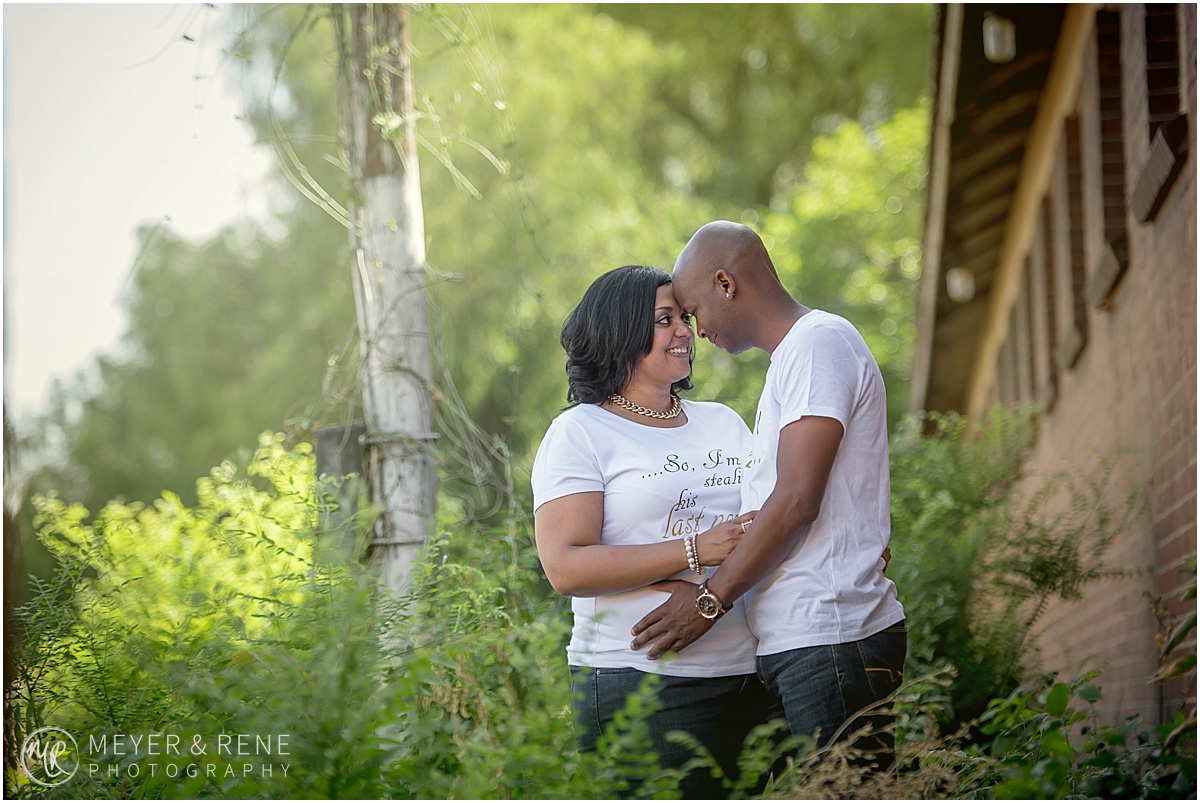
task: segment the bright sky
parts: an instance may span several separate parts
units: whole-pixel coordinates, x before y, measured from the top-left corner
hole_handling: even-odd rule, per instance
[[[225,5],[3,4],[4,201],[4,396],[16,420],[45,406],[53,379],[66,379],[89,365],[100,352],[114,352],[125,323],[119,302],[136,256],[136,227],[165,220],[182,236],[200,239],[234,218],[262,213],[266,195],[258,188],[272,156],[254,145],[249,127],[236,119],[242,104],[232,88],[233,65],[222,57]]]

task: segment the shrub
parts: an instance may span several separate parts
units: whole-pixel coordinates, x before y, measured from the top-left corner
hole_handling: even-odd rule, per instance
[[[1109,502],[1110,487],[1120,482],[1114,461],[1102,462],[1099,479],[1086,479],[1077,469],[1046,476],[1028,494],[1017,493],[1021,470],[1037,434],[1037,408],[1008,411],[997,406],[974,432],[968,432],[965,419],[955,413],[907,419],[897,430],[891,449],[893,560],[887,572],[896,582],[906,609],[910,640],[907,675],[918,678],[951,667],[957,675],[946,690],[929,690],[942,696],[944,705],[937,718],[944,731],[977,719],[991,699],[1007,695],[1021,681],[1028,655],[1028,638],[1046,604],[1052,599],[1078,599],[1081,588],[1097,578],[1119,574],[1103,568],[1103,553],[1142,508],[1139,493],[1129,493],[1118,505]]]
[[[365,520],[331,512],[329,497],[313,477],[313,459],[306,444],[287,451],[280,436],[266,435],[245,476],[226,463],[200,483],[199,504],[191,510],[169,496],[149,507],[110,504],[88,525],[86,511],[51,498],[39,501],[41,537],[55,551],[60,569],[17,614],[24,633],[14,693],[5,703],[16,743],[40,726],[53,725],[77,736],[81,768],[69,782],[51,790],[34,784],[10,761],[5,788],[11,796],[241,798],[608,798],[622,791],[621,766],[649,769],[645,796],[674,796],[673,777],[653,768],[641,715],[651,698],[635,697],[598,754],[579,755],[574,749],[565,645],[571,617],[563,599],[545,592],[531,538],[515,526],[468,525],[427,545],[410,593],[398,598],[381,589],[356,558]],[[219,746],[239,734],[274,739],[270,753],[253,746],[248,757]],[[183,754],[163,754],[162,744],[169,736],[184,744]]]
[[[514,514],[500,524],[447,520],[418,563],[412,591],[399,599],[383,591],[359,560],[371,510],[356,518],[335,509],[329,484],[317,481],[309,447],[285,448],[281,436],[264,435],[244,475],[227,462],[198,483],[199,504],[190,509],[168,494],[151,506],[110,504],[89,525],[86,510],[51,497],[39,501],[40,537],[58,558],[59,569],[16,614],[23,635],[5,708],[11,747],[36,728],[52,724],[79,736],[80,773],[53,791],[29,782],[8,755],[6,790],[13,797],[134,798],[589,798],[677,796],[674,776],[653,767],[643,715],[654,702],[648,695],[634,696],[595,754],[575,752],[564,646],[570,629],[569,606],[546,587],[527,528]],[[993,418],[991,435],[967,439],[958,419],[939,419],[942,437],[899,444],[894,575],[907,603],[916,667],[898,700],[898,772],[864,778],[841,746],[817,753],[802,749],[789,772],[773,780],[767,796],[936,797],[1081,794],[1175,794],[1195,785],[1193,715],[1156,734],[1100,727],[1062,699],[1090,700],[1100,693],[1089,681],[997,693],[975,729],[939,736],[949,705],[961,715],[971,702],[966,681],[984,683],[976,694],[1005,685],[1039,599],[1031,578],[1048,578],[1055,594],[1068,595],[1100,570],[1091,525],[1039,515],[1041,496],[1021,505],[1007,498],[1030,421]],[[767,724],[743,753],[740,778],[725,778],[732,797],[742,797],[778,753]],[[1011,562],[1014,542],[1004,535],[1017,525],[1046,536],[1047,566]],[[1163,638],[1167,675],[1194,671],[1194,648],[1184,657],[1194,617]],[[981,615],[974,595],[1003,583],[1025,607],[1007,605],[983,611],[1013,625],[1009,631]],[[274,737],[272,750],[244,755],[219,750],[219,738]],[[206,748],[201,755],[166,756],[148,746],[151,733]],[[629,768],[650,779],[639,791],[623,788]],[[1072,728],[1087,728],[1078,746],[1065,738]],[[193,777],[178,770],[189,763],[206,767]],[[693,764],[716,768],[699,748]],[[961,670],[953,682],[944,679],[952,662]],[[1101,534],[1111,532],[1121,517],[1110,516]]]
[[[1178,737],[1188,720],[1182,712],[1154,732],[1140,731],[1141,719],[1135,715],[1114,726],[1098,722],[1093,706],[1101,697],[1101,690],[1093,683],[1094,675],[1089,674],[1069,684],[1048,676],[1037,685],[1021,688],[1003,699],[993,701],[981,720],[982,731],[992,739],[981,748],[972,748],[973,755],[986,758],[964,774],[964,787],[986,790],[996,799],[1058,799],[1072,797],[1115,799],[1196,798],[1196,745]]]

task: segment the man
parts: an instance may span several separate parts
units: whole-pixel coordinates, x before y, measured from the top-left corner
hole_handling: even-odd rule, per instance
[[[907,647],[904,613],[893,584],[884,574],[890,526],[890,510],[885,391],[879,368],[858,331],[846,319],[801,305],[784,289],[761,239],[746,226],[719,220],[704,226],[690,239],[673,268],[673,289],[680,308],[694,316],[698,335],[735,355],[756,346],[772,356],[755,419],[753,448],[742,485],[742,510],[760,510],[746,536],[704,586],[673,580],[659,585],[671,598],[633,627],[633,649],[648,649],[648,659],[683,649],[705,634],[717,617],[744,595],[749,625],[758,639],[758,671],[775,700],[773,717],[784,716],[793,735],[816,736],[818,746],[827,744],[854,715],[887,700],[899,686]],[[856,746],[877,752],[880,765],[891,764],[893,740],[890,733]],[[843,738],[865,722],[878,725],[891,721],[886,715],[858,721],[840,733]]]

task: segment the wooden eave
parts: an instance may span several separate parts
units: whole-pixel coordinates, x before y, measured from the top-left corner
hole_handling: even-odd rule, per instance
[[[910,405],[912,411],[967,411],[971,382],[989,316],[990,302],[1029,135],[1035,119],[1063,21],[1065,6],[1054,4],[950,4],[937,7],[937,62],[933,79],[933,115],[930,150],[923,275],[918,306],[918,333]],[[983,42],[984,16],[991,11],[1015,23],[1016,53],[1008,63],[994,64],[985,57]],[[945,274],[954,268],[968,272],[974,280],[974,297],[965,301],[950,298]]]

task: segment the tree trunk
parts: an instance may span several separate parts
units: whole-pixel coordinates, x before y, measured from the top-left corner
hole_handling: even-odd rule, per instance
[[[413,112],[413,89],[404,4],[355,5],[334,13],[342,28],[344,92],[344,133],[351,177],[350,240],[362,364],[361,379],[366,435],[367,466],[373,501],[383,510],[374,533],[371,559],[379,564],[383,584],[401,592],[410,582],[411,570],[435,513],[437,476],[434,457],[433,408],[430,394],[431,354],[426,305],[424,233]]]

